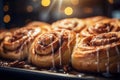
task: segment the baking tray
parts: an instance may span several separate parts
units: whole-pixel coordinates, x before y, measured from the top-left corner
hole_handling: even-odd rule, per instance
[[[112,74],[108,75],[108,74],[106,75],[101,73],[99,74],[94,73],[78,72],[71,67],[70,66],[70,65],[66,67],[57,69],[40,69],[37,67],[33,65],[28,63],[28,62],[24,60],[25,61],[10,61],[2,59],[0,61],[0,80],[7,80],[5,79],[12,80],[114,80],[112,79],[120,80],[120,74]],[[64,69],[65,68],[67,69]]]
[[[112,79],[120,80],[119,74],[112,76],[106,77],[99,74],[85,73],[79,73],[79,75],[67,74],[68,73],[64,73],[66,74],[53,72],[45,71],[34,70],[24,69],[19,68],[7,67],[0,67],[0,75],[4,77],[1,78],[2,80],[8,78],[6,79],[10,78],[8,79],[19,80],[17,79],[22,80],[114,80]]]

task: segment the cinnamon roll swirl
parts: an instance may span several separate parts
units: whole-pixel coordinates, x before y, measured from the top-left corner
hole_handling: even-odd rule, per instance
[[[110,32],[116,32],[120,31],[120,25],[117,23],[120,21],[116,20],[108,19],[109,20],[105,20],[98,22],[91,26],[88,26],[80,32],[80,35],[86,37],[87,36],[91,36],[100,34]]]
[[[60,30],[53,31],[39,35],[34,41],[31,46],[30,50],[29,51],[30,55],[29,56],[29,62],[41,68],[49,68],[62,67],[63,65],[67,65],[69,62],[73,48],[73,47],[75,43],[75,32],[74,32],[67,30],[62,30],[64,29]]]
[[[0,52],[2,52],[2,42],[3,42],[5,37],[8,36],[12,35],[11,34],[11,33],[4,29],[1,29],[0,32]],[[1,55],[0,54],[0,56],[1,56]]]
[[[1,29],[0,32],[0,41],[1,41],[7,36],[11,35],[11,34],[8,30],[4,29]]]
[[[91,17],[83,19],[85,22],[86,26],[92,25],[96,23],[97,22],[105,20],[106,20],[110,19],[108,17],[100,16],[94,16],[96,17]]]
[[[79,33],[85,26],[85,24],[83,20],[82,19],[72,18],[67,18],[69,19],[65,19],[58,21],[57,21],[52,24],[52,28],[56,30],[59,29],[64,29],[71,30],[77,33]]]
[[[44,33],[48,31],[51,31],[51,25],[47,23],[38,21],[34,21],[29,23],[25,26],[28,27],[39,27],[41,29],[42,33]]]
[[[104,20],[107,21],[105,20],[110,20],[110,18],[103,16],[93,16],[95,17],[91,17],[83,19],[84,20],[86,25],[92,25],[96,23],[96,22],[100,22]]]
[[[6,35],[7,34],[8,34],[7,30],[3,29],[1,29],[0,32],[0,43],[1,43]]]
[[[94,36],[90,36],[82,38],[80,38],[74,49],[72,56],[72,62],[71,60],[73,68],[79,71],[94,72],[99,72],[116,73],[120,73],[120,32],[108,32],[110,33],[105,33]]]
[[[38,27],[36,27],[38,26],[34,27],[32,25],[25,27],[15,30],[11,31],[11,35],[6,37],[5,38],[1,45],[1,49],[0,53],[3,58],[15,60],[17,59],[20,60],[27,58],[28,55],[28,51],[31,44],[34,39],[37,35],[45,32],[46,30],[47,32],[47,28],[45,27],[44,29],[44,26],[46,26],[44,23],[40,23]],[[36,25],[38,25],[37,23]]]

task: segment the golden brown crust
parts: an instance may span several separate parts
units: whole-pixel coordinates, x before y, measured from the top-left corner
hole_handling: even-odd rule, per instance
[[[27,27],[37,27],[41,28],[42,33],[49,31],[51,31],[51,25],[47,23],[38,21],[35,21],[31,22],[24,26]]]
[[[39,35],[34,41],[30,49],[29,54],[30,52],[29,58],[29,62],[37,66],[44,68],[51,68],[58,67],[68,64],[70,59],[74,44],[75,44],[75,33],[71,31],[67,30],[55,30],[57,31],[53,31],[43,34]]]
[[[85,26],[85,24],[83,20],[82,19],[74,18],[69,18],[61,20],[55,22],[52,24],[52,28],[55,30],[60,29],[64,29],[71,30],[77,33],[79,33]]]
[[[95,24],[97,22],[110,19],[110,18],[103,16],[93,16],[95,17],[91,17],[83,19],[84,23],[85,21],[86,26],[89,26]]]
[[[28,55],[28,50],[32,42],[37,35],[43,33],[47,31],[47,28],[48,30],[50,26],[47,25],[41,22],[31,22],[31,23],[24,27],[17,29],[11,31],[11,35],[6,37],[5,38],[1,45],[1,50],[0,52],[2,57],[8,59],[16,60],[16,59],[20,60],[26,58]],[[38,26],[33,26],[35,25],[40,25]],[[48,27],[45,27],[46,26]]]
[[[118,19],[101,18],[99,17],[97,21],[95,20],[97,22],[92,21],[88,23],[91,25],[89,25],[80,32],[80,36],[77,42],[72,55],[72,64],[73,68],[74,68],[79,71],[94,72],[101,72],[116,73],[120,73],[120,51],[119,53],[120,47],[120,29],[120,23]],[[89,17],[88,20],[90,19]]]
[[[104,19],[102,20],[97,22],[92,25],[87,26],[87,27],[80,32],[80,34],[82,37],[91,36],[92,36],[104,33],[112,32],[116,32],[120,31],[120,25],[117,23],[119,23],[118,19]]]
[[[120,66],[120,50],[119,52],[120,48],[120,32],[108,32],[110,33],[105,33],[94,36],[87,36],[89,37],[80,38],[78,43],[76,43],[76,45],[72,55],[72,64],[73,68],[74,68],[79,71],[96,72],[102,72],[119,73],[120,71],[119,72]]]
[[[0,29],[0,54],[2,51],[2,44],[5,38],[5,37],[10,36],[11,36],[11,33],[7,31],[9,30],[4,29]],[[0,56],[1,58],[1,54]]]
[[[112,19],[105,17],[99,16],[95,16],[97,17],[85,18],[86,19],[69,18],[57,21],[52,24],[52,28],[51,30],[51,25],[50,25],[46,23],[37,21],[31,22],[22,28],[11,29],[8,33],[8,30],[0,30],[0,57],[7,59],[18,60],[22,60],[26,58],[28,58],[29,63],[31,63],[36,66],[40,68],[50,68],[61,67],[65,65],[69,64],[70,58],[71,58],[72,67],[78,71],[93,72],[101,72],[116,73],[120,73],[120,24],[120,20],[116,19]],[[52,29],[55,31],[51,31]]]
[[[10,32],[6,29],[0,29],[0,40],[1,40],[6,36],[10,35]]]

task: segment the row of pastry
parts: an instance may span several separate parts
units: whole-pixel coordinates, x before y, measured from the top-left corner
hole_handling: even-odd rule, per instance
[[[57,21],[51,24],[51,25],[47,23],[35,21],[28,24],[24,27],[15,29],[7,30],[0,30],[0,57],[9,60],[23,60],[27,59],[29,63],[34,65],[40,68],[54,68],[61,67],[65,65],[71,64],[73,69],[78,70],[76,71],[95,72],[101,72],[116,73],[120,73],[120,25],[120,21],[117,19],[115,19],[99,16],[95,17],[81,19],[75,18],[70,18]]]

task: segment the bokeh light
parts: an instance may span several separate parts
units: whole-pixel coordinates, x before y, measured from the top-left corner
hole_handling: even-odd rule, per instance
[[[108,0],[109,3],[112,4],[114,3],[114,0]]]
[[[30,5],[28,6],[27,6],[26,10],[27,8],[27,12],[32,12],[33,11],[33,7]]]
[[[65,14],[68,15],[72,15],[73,13],[73,9],[70,7],[66,7],[64,11]]]
[[[10,15],[9,16],[8,14],[4,16],[3,20],[5,23],[9,23],[11,18]]]
[[[49,6],[51,2],[51,0],[41,0],[41,5],[45,7]]]
[[[6,13],[9,9],[9,6],[8,5],[4,5],[3,9]]]

